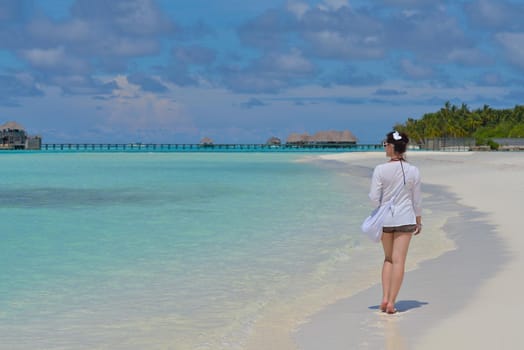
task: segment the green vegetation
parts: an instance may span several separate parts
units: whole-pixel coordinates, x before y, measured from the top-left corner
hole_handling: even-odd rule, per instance
[[[474,138],[477,145],[488,145],[493,148],[497,148],[497,144],[491,140],[494,138],[515,138],[524,137],[524,106],[517,105],[512,109],[493,109],[486,105],[481,108],[474,110],[470,110],[465,103],[460,106],[452,105],[449,101],[437,112],[424,114],[422,118],[417,120],[410,118],[403,124],[398,124],[394,126],[395,130],[402,131],[408,133],[412,142],[422,144],[425,139],[438,138]]]

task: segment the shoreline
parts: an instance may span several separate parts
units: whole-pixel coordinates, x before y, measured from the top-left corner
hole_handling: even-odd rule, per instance
[[[504,337],[505,344],[512,344],[511,349],[520,340],[517,325],[521,308],[517,306],[520,276],[518,267],[522,267],[522,256],[515,260],[516,248],[524,242],[520,237],[516,237],[517,245],[512,244],[511,238],[518,234],[502,235],[505,230],[516,231],[515,215],[512,220],[508,220],[508,215],[501,215],[505,207],[510,207],[515,214],[518,203],[511,200],[514,187],[518,187],[518,177],[524,173],[524,161],[518,154],[413,152],[408,154],[408,160],[412,160],[421,169],[423,185],[435,195],[440,195],[439,202],[458,214],[450,216],[442,230],[456,245],[456,249],[451,249],[437,258],[422,261],[416,269],[407,271],[399,297],[397,307],[401,312],[391,316],[378,313],[381,290],[378,279],[376,285],[362,292],[331,305],[314,315],[298,328],[293,336],[298,349],[346,349],[350,348],[367,349],[440,349],[445,346],[451,348],[471,348],[490,349]],[[353,165],[378,164],[377,157],[346,155],[331,155],[328,159],[340,161]],[[509,287],[503,291],[513,302],[497,296],[497,285],[502,279],[502,275],[510,275],[504,278]],[[497,306],[490,308],[497,315],[486,314],[484,307],[487,302],[495,302]],[[501,177],[505,178],[496,186],[491,186],[483,193],[484,188]],[[430,233],[426,229],[412,244]],[[431,215],[426,208],[423,215],[423,222]]]
[[[356,250],[351,252],[343,253],[352,256],[345,262],[346,268],[338,271],[330,283],[325,284],[321,289],[313,289],[305,290],[303,294],[296,295],[285,303],[277,303],[265,311],[262,318],[258,319],[246,347],[253,350],[270,348],[281,349],[298,349],[292,334],[311,317],[329,306],[347,298],[351,298],[374,285],[380,277],[376,262],[382,260],[382,251],[379,245],[370,241],[360,233],[359,226],[362,219],[372,209],[371,204],[367,202],[367,194],[370,176],[374,166],[384,160],[383,153],[369,153],[349,154],[352,160],[357,159],[364,161],[348,164],[333,158],[348,157],[341,154],[313,155],[301,159],[300,162],[315,163],[319,166],[333,173],[347,186],[355,187],[359,205],[352,209],[351,213],[345,214],[352,217],[350,225],[340,234],[354,236]],[[418,245],[413,249],[411,259],[406,266],[409,271],[418,268],[419,262],[440,256],[445,252],[456,248],[450,239],[440,232],[424,240],[420,240]],[[432,209],[435,213],[424,222],[427,228],[437,228],[444,225],[448,213],[436,207],[442,200],[431,194],[427,202],[432,203]]]

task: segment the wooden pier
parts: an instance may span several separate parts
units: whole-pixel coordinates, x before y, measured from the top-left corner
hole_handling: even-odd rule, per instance
[[[42,144],[41,151],[67,151],[130,152],[134,151],[141,152],[233,152],[237,151],[242,152],[301,152],[338,152],[383,150],[382,145],[357,144],[311,144],[303,145],[287,144],[279,145],[257,144],[214,144],[210,145],[206,144],[148,144],[134,143],[130,144],[106,143],[51,143],[49,144]]]

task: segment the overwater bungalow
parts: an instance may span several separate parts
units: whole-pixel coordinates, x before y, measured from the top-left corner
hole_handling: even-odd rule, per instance
[[[11,149],[18,150],[16,149],[39,150],[41,147],[41,138],[38,136],[28,136],[23,126],[14,121],[10,121],[0,126],[0,149]]]
[[[212,139],[208,137],[201,138],[200,145],[205,147],[209,147],[213,146],[213,142],[214,143]]]
[[[274,137],[269,138],[266,142],[267,145],[272,146],[280,146],[281,144],[281,140],[279,138],[272,136]]]
[[[308,145],[314,145],[326,147],[340,147],[357,144],[357,138],[348,130],[344,131],[320,131],[311,136],[307,133],[301,134],[294,133],[290,135],[287,139],[286,144],[291,145],[303,146]]]

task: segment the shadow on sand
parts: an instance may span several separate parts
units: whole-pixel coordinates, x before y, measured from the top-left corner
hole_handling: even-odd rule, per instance
[[[429,304],[428,302],[424,302],[415,300],[400,300],[402,301],[398,301],[395,305],[398,312],[403,312],[422,307]],[[381,305],[374,305],[367,308],[374,310],[378,310],[380,306]]]

